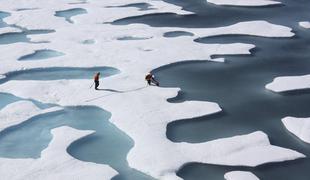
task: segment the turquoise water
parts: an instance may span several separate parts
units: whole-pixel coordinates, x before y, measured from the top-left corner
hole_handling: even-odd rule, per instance
[[[3,23],[3,18],[10,16],[10,14],[9,13],[0,11],[0,28],[8,26],[7,25],[4,21]]]
[[[285,6],[259,7],[250,8],[242,7],[229,7],[212,5],[203,0],[188,1],[184,0],[164,0],[180,6],[184,9],[192,11],[197,14],[185,15],[179,15],[172,13],[162,13],[125,18],[112,23],[119,25],[141,23],[161,27],[217,27],[229,25],[242,21],[266,20],[272,23],[284,25],[292,27],[297,35],[293,38],[262,38],[230,35],[195,39],[196,43],[232,43],[237,42],[252,43],[257,45],[251,56],[224,56],[229,60],[225,63],[201,62],[180,63],[164,67],[154,71],[163,87],[181,87],[182,90],[177,97],[167,100],[173,103],[188,100],[200,100],[217,102],[223,108],[223,112],[210,116],[172,122],[167,127],[167,136],[171,141],[196,143],[261,130],[267,133],[272,144],[296,150],[310,157],[310,146],[288,132],[281,123],[280,119],[288,115],[300,117],[310,117],[309,111],[310,91],[297,91],[279,94],[267,90],[263,87],[276,76],[291,75],[301,75],[310,73],[310,47],[309,32],[299,27],[297,22],[310,19],[309,9],[310,5],[309,0],[282,0]],[[37,116],[22,124],[8,129],[0,133],[0,142],[4,142],[0,149],[3,156],[20,157],[38,157],[41,151],[50,141],[50,129],[66,124],[78,128],[95,129],[96,133],[76,141],[68,148],[68,152],[73,156],[81,160],[109,164],[122,174],[113,179],[148,179],[150,178],[129,168],[126,161],[126,155],[133,144],[132,140],[107,120],[111,114],[95,107],[66,107],[64,111]],[[303,180],[309,180],[310,159],[306,158],[282,163],[272,163],[254,168],[221,166],[194,163],[190,163],[184,166],[178,171],[178,175],[186,180],[223,180],[224,173],[233,170],[248,170],[254,172],[261,180],[290,180],[294,179]],[[91,79],[93,74],[100,69],[66,68],[49,68],[28,70],[7,74],[7,78],[0,83],[13,79],[26,80],[81,79]],[[17,42],[29,42],[26,36],[26,32],[14,34],[6,34],[0,37],[0,44],[7,44]],[[58,12],[58,16],[65,17],[67,21],[73,23],[70,18],[75,15],[86,13],[83,9],[71,10]],[[17,100],[16,97],[0,94],[1,101],[0,107]],[[182,32],[168,32],[163,36],[172,38],[189,34]],[[151,8],[146,4],[131,4],[123,7],[138,7],[142,10]],[[25,144],[30,139],[30,145]],[[6,25],[0,22],[0,26]],[[212,57],[223,57],[216,55]],[[13,148],[17,144],[17,148]]]
[[[34,80],[43,81],[50,80],[71,79],[92,79],[94,74],[98,72],[102,73],[101,74],[101,78],[107,77],[119,73],[119,70],[116,69],[111,67],[100,67],[84,68],[62,67],[56,67],[54,68],[43,68],[24,70],[13,72],[7,73],[5,78],[1,80],[0,79],[0,84],[6,82],[10,80]]]
[[[46,34],[56,32],[53,30],[28,30],[22,29],[22,32],[14,32],[2,34],[0,36],[0,45],[4,45],[16,43],[22,42],[31,43],[35,43],[33,42],[31,42],[30,38],[27,37],[27,35],[42,34]],[[47,43],[45,42],[35,42],[37,43]]]
[[[98,107],[90,106],[80,106],[76,107],[64,107],[64,110],[60,110],[55,112],[47,113],[33,117],[18,125],[9,127],[0,132],[0,157],[11,158],[39,158],[41,153],[48,145],[52,138],[51,129],[63,126],[68,126],[82,130],[94,130],[95,133],[73,142],[67,149],[68,153],[74,157],[83,161],[88,161],[103,164],[107,164],[116,170],[119,174],[112,179],[117,180],[151,180],[152,178],[136,170],[129,167],[126,159],[127,154],[134,144],[133,140],[109,121],[111,114]],[[7,77],[1,83],[11,80],[37,80],[42,81],[46,80],[67,79],[91,79],[96,72],[100,71],[103,78],[109,76],[119,73],[119,70],[109,67],[96,67],[94,68],[49,68],[25,70],[6,74]],[[23,99],[7,93],[0,93],[0,109],[9,104],[21,100],[30,100],[42,109],[58,105],[40,103],[40,102],[30,99]]]
[[[64,19],[70,23],[74,23],[71,18],[74,16],[84,14],[88,13],[87,12],[85,9],[81,8],[72,8],[74,9],[70,9],[62,11],[56,11],[55,16],[60,17],[66,18]]]
[[[0,91],[0,110],[6,106],[17,101],[24,100],[30,101],[35,104],[35,105],[41,109],[44,109],[49,108],[57,105],[53,104],[48,104],[42,103],[33,99],[26,99],[14,96],[14,95],[7,93],[1,93]]]
[[[17,101],[21,99],[17,97],[10,94],[4,93],[0,93],[0,101],[1,99],[0,104],[0,110],[4,107],[9,104]]]
[[[46,49],[44,50],[38,50],[31,54],[20,57],[18,60],[22,61],[35,60],[42,60],[65,55],[64,53],[53,50]]]
[[[18,125],[10,127],[0,132],[0,156],[8,158],[39,158],[41,151],[47,147],[52,138],[51,129],[63,126],[69,126],[81,130],[94,130],[95,133],[76,141],[67,148],[68,153],[75,157],[84,161],[89,161],[109,165],[118,171],[119,175],[113,178],[121,180],[130,179],[150,179],[149,177],[129,167],[126,158],[128,151],[132,148],[134,144],[133,140],[111,123],[109,121],[111,114],[97,107],[91,106],[79,106],[77,107],[66,107],[62,110],[44,114],[33,117]]]

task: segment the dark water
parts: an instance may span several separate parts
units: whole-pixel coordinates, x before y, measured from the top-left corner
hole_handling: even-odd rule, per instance
[[[88,13],[87,12],[85,9],[81,8],[72,8],[74,9],[70,9],[62,11],[56,11],[55,16],[60,17],[64,17],[66,21],[70,23],[74,23],[71,18],[74,16],[84,14]]]
[[[195,35],[189,32],[181,31],[170,31],[172,32],[167,32],[162,35],[165,37],[170,38],[182,36],[193,36]]]
[[[154,9],[150,7],[152,6],[151,5],[147,3],[133,3],[131,4],[124,5],[118,6],[105,6],[108,8],[122,8],[133,7],[137,8],[141,11],[144,11]]]
[[[164,13],[125,18],[114,22],[115,26],[134,23],[141,23],[159,27],[219,27],[233,24],[241,21],[266,20],[271,23],[290,26],[297,35],[292,38],[264,38],[248,36],[233,35],[219,36],[207,38],[202,37],[194,41],[198,43],[228,43],[241,42],[254,44],[258,46],[252,51],[253,55],[247,56],[226,56],[227,63],[203,62],[185,62],[162,67],[154,71],[162,86],[167,87],[181,87],[181,91],[176,98],[169,99],[170,103],[189,100],[200,100],[217,102],[224,112],[209,116],[172,122],[167,127],[167,137],[171,140],[177,142],[203,142],[219,138],[249,133],[254,131],[261,130],[268,134],[272,144],[296,150],[308,156],[310,155],[310,145],[303,142],[287,131],[281,122],[281,118],[287,116],[310,117],[310,94],[309,90],[277,94],[265,89],[265,85],[278,76],[310,74],[310,32],[298,26],[298,21],[310,20],[310,1],[302,0],[293,1],[289,0],[282,1],[284,5],[267,7],[236,7],[216,6],[200,0],[186,1],[165,0],[168,2],[181,6],[185,9],[197,13],[193,15],[178,15],[171,13]],[[256,174],[259,178],[269,180],[281,179],[286,180],[296,179],[301,180],[308,180],[310,176],[310,162],[309,158],[281,163],[272,163],[254,168],[221,166],[193,163],[189,163],[179,170],[178,175],[183,178],[196,180],[201,179],[222,180],[224,173],[233,170],[249,170]],[[212,57],[222,57],[216,55]]]
[[[112,24],[119,25],[138,23],[147,24],[151,26],[162,27],[218,27],[234,24],[242,21],[265,20],[277,24],[287,25],[291,27],[296,26],[298,21],[309,20],[309,11],[310,1],[306,0],[282,0],[283,5],[280,5],[268,7],[240,7],[218,6],[208,3],[204,0],[165,0],[165,2],[171,3],[180,6],[184,9],[196,13],[189,15],[179,15],[172,13],[161,13],[146,15],[125,18],[116,21]]]
[[[174,102],[188,100],[201,100],[217,102],[224,111],[214,115],[191,119],[177,121],[170,123],[167,127],[167,137],[171,140],[177,142],[202,142],[219,138],[249,133],[260,129],[269,135],[272,144],[296,150],[309,156],[310,154],[310,146],[300,140],[289,133],[282,124],[280,120],[285,116],[310,117],[310,93],[287,95],[277,94],[264,89],[264,85],[272,80],[275,76],[282,75],[288,75],[310,73],[310,65],[306,60],[296,59],[296,63],[290,59],[257,59],[253,61],[254,57],[234,58],[226,64],[207,62],[184,63],[167,67],[159,70],[156,74],[162,86],[171,87],[179,86],[182,90],[176,98],[170,99],[170,102]],[[308,158],[307,159],[292,163],[289,167],[282,164],[276,164],[272,166],[265,166],[261,169],[260,178],[265,179],[277,179],[276,177],[281,176],[281,179],[294,179],[295,175],[301,179],[307,179],[310,174],[306,169],[310,169],[310,162]],[[191,164],[181,169],[179,173],[188,179],[193,179],[209,177],[215,178],[212,173],[214,171],[208,171],[209,166],[200,164]],[[222,173],[217,179],[223,179]],[[278,169],[278,171],[270,171],[270,169]],[[196,168],[200,169],[197,174]]]
[[[223,112],[213,115],[187,120],[174,121],[167,126],[167,137],[171,140],[177,142],[200,142],[252,132],[260,129],[269,135],[272,144],[296,150],[308,156],[310,155],[310,146],[288,132],[281,123],[280,119],[286,116],[309,117],[310,113],[309,99],[310,95],[309,91],[299,91],[283,94],[277,94],[263,88],[277,76],[288,75],[302,75],[310,73],[310,36],[309,31],[299,27],[297,22],[310,20],[310,0],[282,0],[284,5],[267,7],[232,7],[211,5],[204,0],[166,0],[166,2],[175,4],[196,13],[192,15],[178,15],[171,13],[164,13],[125,18],[114,22],[115,26],[136,23],[141,23],[159,27],[218,27],[230,25],[242,21],[265,20],[275,24],[285,25],[291,27],[297,35],[293,38],[263,38],[247,36],[235,36],[235,35],[196,39],[196,43],[224,43],[241,42],[252,43],[257,46],[251,56],[226,56],[227,63],[201,62],[190,62],[175,64],[160,68],[154,71],[164,87],[182,87],[178,97],[168,100],[172,102],[191,100],[201,100],[217,102],[222,108]],[[195,163],[189,163],[179,170],[178,175],[187,180],[191,179],[196,180],[204,179],[216,180],[223,179],[224,173],[233,170],[249,170],[263,180],[273,180],[277,179],[286,180],[296,179],[301,180],[309,180],[310,174],[310,161],[308,157],[300,160],[263,165],[255,168],[220,166]],[[104,143],[92,141],[95,137],[89,136],[72,144],[68,150],[73,156],[86,161],[111,163],[112,167],[123,173],[115,179],[139,179],[127,174],[128,168],[123,157],[114,162],[103,154],[94,149],[99,145],[102,149]],[[97,144],[93,149],[91,144]],[[124,154],[120,152],[120,156],[125,156]],[[172,39],[175,34],[171,33]],[[80,109],[81,113],[86,111]],[[116,164],[120,161],[122,165]]]
[[[182,90],[177,97],[169,100],[171,102],[190,100],[201,100],[217,102],[224,111],[214,115],[187,120],[176,121],[171,123],[167,126],[167,136],[170,140],[178,142],[202,142],[219,138],[249,133],[257,130],[261,130],[268,134],[272,144],[296,150],[308,156],[310,155],[310,146],[288,132],[282,124],[280,119],[286,116],[306,117],[310,117],[310,91],[306,90],[280,94],[274,93],[264,88],[266,84],[271,82],[276,76],[299,75],[310,74],[310,53],[309,49],[310,35],[308,31],[298,30],[296,38],[263,38],[247,36],[222,36],[197,39],[196,41],[200,43],[223,43],[240,42],[255,43],[257,47],[251,56],[226,56],[227,63],[205,62],[188,62],[171,65],[155,70],[157,77],[160,81],[162,86],[169,87],[181,87]],[[237,167],[225,167],[199,164],[195,163],[184,166],[177,174],[186,179],[213,179],[211,180],[223,179],[223,174],[228,171],[241,169],[250,170],[256,174],[259,178],[268,180],[281,179],[292,179],[305,180],[309,178],[310,159],[305,159],[282,163],[276,163],[257,167],[257,168],[248,169]]]

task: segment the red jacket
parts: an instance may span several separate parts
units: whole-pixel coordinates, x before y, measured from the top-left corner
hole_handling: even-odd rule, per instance
[[[99,74],[96,74],[94,77],[94,81],[99,81]]]

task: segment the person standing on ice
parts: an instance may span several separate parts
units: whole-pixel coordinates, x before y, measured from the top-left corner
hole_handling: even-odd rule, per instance
[[[148,85],[151,85],[152,83],[156,85],[157,86],[159,86],[159,82],[155,80],[155,78],[153,74],[149,73],[148,73],[145,78],[146,82],[147,80]]]
[[[95,74],[97,75],[94,76],[95,90],[98,90],[99,82],[99,80],[100,72],[99,72]]]

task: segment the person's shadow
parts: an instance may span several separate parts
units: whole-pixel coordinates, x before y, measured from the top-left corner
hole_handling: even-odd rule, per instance
[[[119,93],[124,93],[124,91],[122,91],[111,89],[102,89],[98,88],[97,90],[104,91],[114,92]]]

